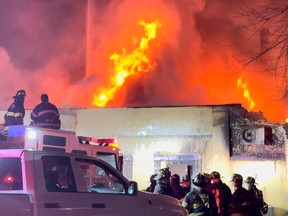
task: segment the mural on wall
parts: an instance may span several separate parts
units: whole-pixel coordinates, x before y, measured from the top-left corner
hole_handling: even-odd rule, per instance
[[[285,153],[286,133],[284,125],[277,123],[268,122],[263,116],[263,113],[259,112],[249,112],[242,107],[230,111],[230,153],[231,159],[252,159],[259,160],[257,159],[272,160],[285,160]]]

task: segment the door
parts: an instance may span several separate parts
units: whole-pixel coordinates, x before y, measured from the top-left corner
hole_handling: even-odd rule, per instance
[[[81,158],[75,158],[75,169],[78,167],[81,171],[82,178],[84,181],[84,190],[81,195],[81,199],[85,200],[85,202],[91,204],[89,205],[93,207],[89,210],[89,215],[98,215],[125,216],[129,215],[138,216],[144,216],[144,209],[149,205],[149,200],[145,197],[134,195],[128,194],[128,188],[129,184],[128,180],[123,177],[120,172],[113,168],[107,164],[102,162],[99,160],[93,160]]]
[[[126,215],[143,216],[145,207],[149,205],[147,198],[140,196],[128,194],[128,188],[129,182],[116,170],[104,162],[98,160],[88,159],[84,157],[75,158],[66,156],[46,155],[39,154],[34,156],[34,163],[36,175],[37,195],[35,202],[38,214],[42,216],[80,216],[104,215],[111,216],[122,216]]]

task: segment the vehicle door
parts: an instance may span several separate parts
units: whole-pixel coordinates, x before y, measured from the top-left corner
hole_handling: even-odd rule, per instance
[[[71,163],[71,159],[68,155],[64,156],[50,153],[52,154],[46,154],[38,153],[33,155],[34,159],[33,162],[34,166],[36,187],[35,197],[35,203],[37,215],[46,216],[77,216],[82,215],[84,216],[89,215],[89,204],[79,198],[79,194],[77,190],[76,182]]]
[[[89,205],[93,207],[90,210],[91,215],[98,215],[125,216],[129,215],[138,216],[145,216],[145,208],[149,205],[149,201],[146,197],[128,194],[129,184],[128,180],[123,177],[122,174],[107,163],[101,160],[95,160],[82,158],[78,157],[79,158],[75,158],[75,173],[79,169],[82,174],[76,175],[82,178],[78,180],[84,187],[81,195],[81,199],[85,200],[85,202],[91,204]]]
[[[119,172],[103,161],[83,158],[75,158],[66,155],[44,154],[39,153],[34,155],[34,161],[36,184],[36,196],[35,203],[38,215],[45,216],[90,216],[94,215],[125,216],[129,215],[138,216],[144,216],[145,205],[149,205],[148,200],[137,196],[128,194],[128,181]]]

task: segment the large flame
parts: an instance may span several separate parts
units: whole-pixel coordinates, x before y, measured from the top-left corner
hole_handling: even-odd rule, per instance
[[[6,110],[11,101],[11,95],[19,89],[25,89],[29,97],[25,102],[25,109],[33,109],[44,89],[54,103],[60,108],[91,108],[99,106],[112,107],[136,107],[179,106],[241,103],[248,111],[250,106],[254,112],[261,111],[266,118],[273,121],[283,122],[288,115],[287,98],[282,99],[282,76],[275,77],[273,60],[278,52],[272,50],[258,60],[246,65],[259,51],[269,47],[274,35],[262,30],[251,35],[251,28],[239,28],[241,23],[248,23],[245,16],[236,16],[243,1],[206,1],[188,0],[174,1],[152,0],[123,0],[119,1],[89,1],[80,5],[73,1],[69,5],[48,1],[15,7],[15,3],[5,3],[11,14],[0,13],[1,20],[9,20],[0,39],[0,68],[10,75],[1,80],[1,109]],[[258,8],[257,1],[244,0],[248,6]],[[22,55],[16,50],[26,50],[27,55]],[[53,20],[48,16],[53,8]],[[137,25],[138,20],[146,20],[141,25]],[[150,22],[159,21],[156,27]],[[237,89],[237,81],[240,76],[239,87]],[[67,9],[63,17],[63,7]],[[59,27],[65,25],[65,31]]]
[[[249,106],[250,110],[252,110],[255,106],[256,105],[252,98],[248,89],[248,88],[247,84],[242,82],[242,78],[240,77],[237,81],[237,86],[238,88],[242,88],[243,90],[243,96],[247,99]]]
[[[151,66],[149,58],[146,56],[145,52],[149,47],[149,41],[150,41],[156,38],[157,28],[161,26],[161,25],[157,19],[155,22],[147,23],[142,20],[138,24],[143,26],[145,30],[145,37],[141,38],[139,45],[134,51],[130,53],[126,53],[126,50],[123,48],[122,54],[114,53],[108,58],[114,62],[114,74],[110,80],[110,83],[105,87],[100,87],[100,90],[98,94],[94,95],[93,105],[101,107],[105,106],[114,96],[116,91],[123,85],[127,77],[131,76],[136,73],[141,72],[146,72],[150,70]]]

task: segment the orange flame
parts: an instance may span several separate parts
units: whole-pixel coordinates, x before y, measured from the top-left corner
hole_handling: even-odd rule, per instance
[[[115,52],[108,58],[114,62],[114,76],[110,79],[110,83],[107,88],[102,87],[97,95],[94,94],[93,97],[94,97],[93,104],[94,105],[101,107],[105,106],[109,101],[113,99],[115,93],[124,83],[127,77],[131,76],[135,73],[140,72],[146,72],[150,70],[152,66],[151,65],[149,59],[145,54],[145,52],[149,47],[149,41],[156,38],[157,28],[162,26],[157,19],[156,21],[151,23],[146,23],[145,21],[141,21],[137,24],[144,26],[145,32],[145,37],[142,37],[139,44],[139,47],[132,52],[128,54],[124,48],[121,55]]]
[[[246,83],[242,83],[242,79],[240,77],[237,81],[237,87],[240,88],[240,87],[242,88],[244,92],[243,91],[243,95],[248,101],[250,110],[252,110],[255,106],[256,105],[254,101],[252,99]]]

